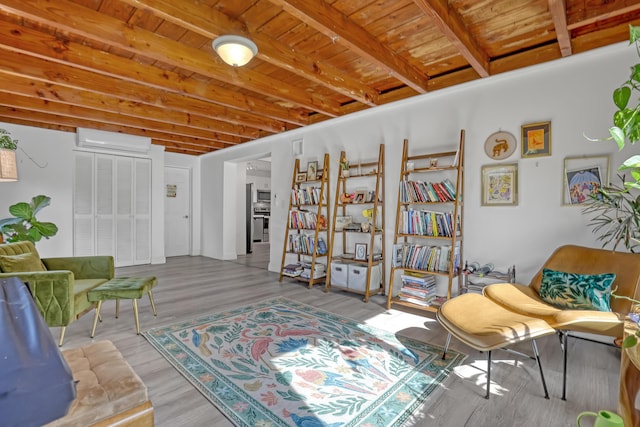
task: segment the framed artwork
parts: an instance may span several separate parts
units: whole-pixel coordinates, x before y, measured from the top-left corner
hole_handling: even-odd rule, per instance
[[[522,158],[549,156],[551,155],[551,121],[547,122],[533,123],[521,126],[522,138]]]
[[[353,202],[356,203],[363,203],[365,202],[366,194],[368,194],[364,191],[355,191],[354,195],[354,199]]]
[[[307,174],[305,173],[297,173],[296,176],[295,182],[298,183],[305,182],[307,178]]]
[[[590,199],[590,195],[595,193],[599,188],[609,185],[609,155],[598,155],[596,156],[568,157],[564,159],[564,171],[563,175],[564,185],[563,205],[580,205],[586,202]]]
[[[354,259],[357,260],[361,260],[363,261],[367,259],[367,244],[365,243],[356,243],[355,246],[355,252]]]
[[[317,170],[318,166],[318,162],[316,161],[312,161],[307,164],[307,181],[311,181],[316,180]]]
[[[517,164],[502,164],[500,165],[490,165],[482,166],[482,205],[486,206],[517,205]]]
[[[517,143],[514,135],[508,132],[500,131],[492,134],[486,139],[484,147],[485,152],[488,157],[495,160],[501,160],[510,157],[515,151]]]

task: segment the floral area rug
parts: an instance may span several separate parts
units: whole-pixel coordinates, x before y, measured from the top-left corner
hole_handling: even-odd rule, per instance
[[[227,417],[237,426],[400,426],[425,400],[466,356],[452,351],[448,351],[446,361],[441,358],[442,348],[389,333],[307,305],[283,298],[277,298],[192,320],[152,329],[144,333],[147,340],[181,373]]]

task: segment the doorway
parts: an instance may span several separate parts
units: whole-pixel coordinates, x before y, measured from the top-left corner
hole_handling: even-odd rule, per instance
[[[165,251],[165,257],[190,255],[191,233],[191,170],[187,168],[172,167],[166,166],[165,171]]]
[[[245,161],[246,189],[247,193],[246,198],[247,207],[246,212],[246,219],[247,253],[239,256],[239,261],[246,265],[261,268],[268,269],[270,258],[270,243],[271,179],[271,162],[269,157]]]

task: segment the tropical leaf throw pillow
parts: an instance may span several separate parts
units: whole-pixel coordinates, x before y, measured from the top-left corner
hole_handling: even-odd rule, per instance
[[[542,279],[540,289],[540,295],[543,300],[557,307],[567,309],[595,310],[600,311],[611,311],[610,306],[610,301],[611,287],[616,276],[612,273],[593,275],[589,275],[561,272],[548,269],[543,269]]]

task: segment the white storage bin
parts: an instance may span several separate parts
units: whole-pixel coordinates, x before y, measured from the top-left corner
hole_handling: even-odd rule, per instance
[[[345,263],[341,263],[331,262],[331,285],[347,287],[348,283],[348,268],[349,264]]]
[[[348,268],[348,288],[351,289],[364,292],[366,288],[367,266],[358,264],[350,264]],[[370,277],[370,290],[378,288],[381,282],[382,274],[382,264],[372,265]]]

